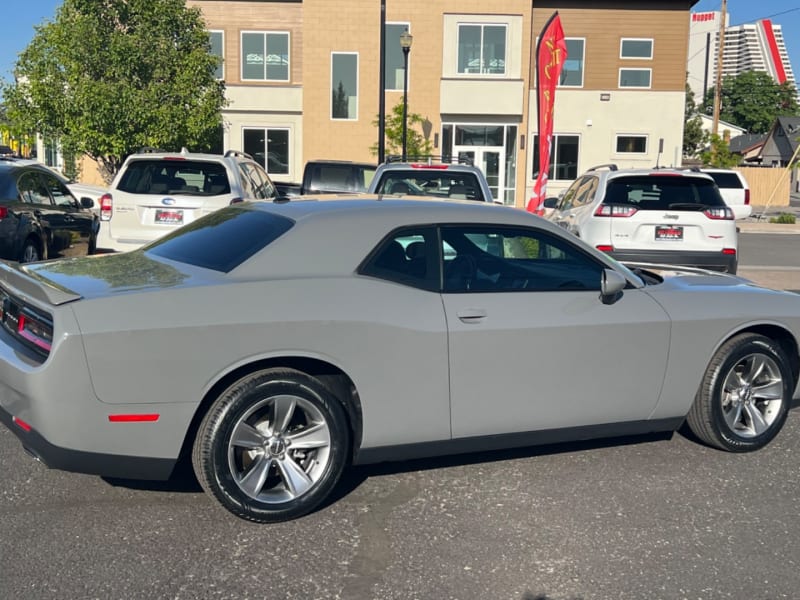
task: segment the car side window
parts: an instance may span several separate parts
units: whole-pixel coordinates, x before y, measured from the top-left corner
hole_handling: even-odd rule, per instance
[[[243,190],[243,195],[245,199],[253,199],[257,198],[256,191],[257,185],[243,162],[238,165],[241,178]]]
[[[557,210],[562,211],[569,210],[573,206],[575,197],[586,179],[585,177],[581,177],[574,182],[566,191],[557,206]]]
[[[20,175],[17,184],[19,198],[23,203],[43,205],[51,205],[51,199],[46,187],[35,172],[27,172]]]
[[[275,189],[268,175],[261,166],[256,163],[245,163],[243,168],[247,169],[250,174],[252,179],[256,186],[255,191],[255,197],[262,199],[269,199],[275,197],[277,194]]]
[[[59,206],[75,208],[79,206],[77,201],[66,186],[65,186],[55,177],[44,173],[42,176],[55,204]]]
[[[594,200],[599,183],[598,177],[587,176],[582,179],[582,183],[579,187],[573,200],[573,207],[582,206],[589,204]]]
[[[527,228],[476,226],[449,226],[442,228],[443,288],[444,293],[543,291],[551,292],[560,291],[599,290],[603,265],[594,258],[567,240],[542,230]]]
[[[362,274],[432,291],[439,289],[437,240],[434,227],[405,229],[395,232],[383,240],[370,255],[358,271]]]

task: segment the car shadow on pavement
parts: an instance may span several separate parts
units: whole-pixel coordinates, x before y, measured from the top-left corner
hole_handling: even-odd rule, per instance
[[[135,490],[151,491],[175,493],[204,493],[192,469],[190,462],[184,461],[179,461],[169,479],[164,481],[160,481],[129,479],[106,477],[101,477],[105,482],[114,487],[122,487]]]
[[[484,451],[392,462],[353,466],[345,471],[333,492],[317,510],[322,510],[350,495],[370,477],[489,463],[525,458],[567,453],[669,440],[673,437],[674,432],[668,431],[648,434],[552,444],[528,446],[511,449]]]

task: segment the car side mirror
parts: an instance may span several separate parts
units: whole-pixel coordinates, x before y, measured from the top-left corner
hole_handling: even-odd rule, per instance
[[[544,209],[545,208],[556,208],[559,199],[556,197],[547,197],[543,202]]]
[[[604,304],[609,305],[614,303],[622,297],[623,291],[627,285],[627,281],[625,277],[613,269],[604,269],[601,276],[601,299]]]
[[[80,206],[85,209],[90,209],[94,207],[95,205],[94,200],[88,197],[82,197],[80,200]]]

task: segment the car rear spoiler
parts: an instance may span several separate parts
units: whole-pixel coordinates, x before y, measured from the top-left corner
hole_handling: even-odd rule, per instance
[[[48,303],[52,305],[60,305],[80,299],[82,296],[65,288],[56,285],[49,281],[42,278],[33,272],[26,271],[24,266],[19,263],[11,263],[0,261],[0,284],[10,293],[23,299],[30,298],[41,303]]]

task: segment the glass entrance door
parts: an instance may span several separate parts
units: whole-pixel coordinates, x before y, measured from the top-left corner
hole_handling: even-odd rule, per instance
[[[504,190],[500,188],[504,180],[504,153],[503,148],[492,148],[468,146],[469,147],[458,146],[454,147],[460,160],[468,159],[474,165],[480,168],[486,177],[492,194],[493,199],[503,201],[504,197]]]

